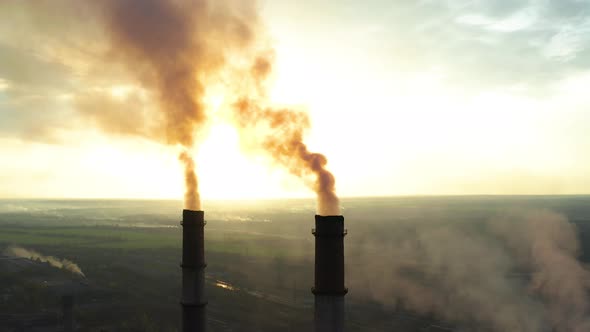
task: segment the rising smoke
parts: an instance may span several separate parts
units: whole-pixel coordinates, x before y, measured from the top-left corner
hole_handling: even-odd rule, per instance
[[[201,210],[201,201],[199,196],[198,187],[198,182],[195,170],[195,166],[194,161],[189,154],[185,150],[179,155],[179,159],[184,166],[185,172],[184,179],[185,177],[185,208],[191,210]]]
[[[20,247],[10,247],[5,249],[4,253],[11,256],[29,259],[34,261],[38,261],[50,264],[52,266],[61,269],[69,271],[80,276],[85,277],[84,273],[81,270],[78,265],[69,260],[57,258],[53,256],[45,256],[33,250],[27,249]]]
[[[107,29],[112,45],[112,51],[116,58],[132,69],[140,80],[156,94],[166,127],[166,139],[169,144],[179,144],[185,148],[179,157],[185,169],[185,207],[189,209],[201,209],[194,161],[188,151],[195,143],[195,130],[203,126],[207,113],[203,102],[207,81],[212,79],[226,67],[226,57],[240,54],[247,57],[249,46],[265,35],[260,32],[255,1],[247,1],[240,4],[230,1],[108,1],[104,4]],[[303,141],[304,130],[310,128],[307,115],[292,110],[264,108],[253,102],[265,96],[264,81],[271,71],[274,52],[270,51],[263,56],[255,57],[249,75],[255,86],[255,98],[244,97],[236,106],[241,134],[252,135],[251,128],[263,122],[267,123],[273,133],[265,135],[256,132],[253,136],[259,138],[257,145],[262,147],[280,164],[287,167],[291,173],[303,178],[311,174],[316,177],[311,186],[318,195],[318,213],[322,215],[340,215],[338,199],[335,194],[335,177],[325,168],[327,160],[323,155],[309,151]]]
[[[535,211],[525,215],[521,222],[514,222],[514,216],[504,217],[491,223],[492,232],[502,238],[520,264],[533,273],[528,288],[532,292],[539,295],[546,303],[546,316],[557,331],[590,331],[590,303],[588,298],[590,287],[590,272],[576,259],[580,249],[576,229],[564,216],[548,211]]]
[[[310,151],[304,141],[304,134],[310,127],[310,120],[307,113],[297,110],[283,107],[279,108],[269,106],[266,85],[267,78],[271,75],[274,56],[274,52],[268,51],[255,57],[248,71],[243,74],[248,79],[243,79],[238,95],[242,95],[233,105],[233,119],[239,130],[242,146],[247,149],[262,150],[271,156],[276,163],[287,168],[289,172],[301,178],[313,189],[317,196],[317,213],[324,216],[335,215],[340,215],[340,206],[335,187],[335,179],[333,175],[327,168],[327,159],[324,155]]]
[[[588,294],[590,290],[590,271],[577,260],[579,242],[574,225],[561,215],[547,211],[515,211],[486,222],[484,226],[457,222],[440,222],[410,223],[401,225],[393,238],[381,238],[377,235],[370,237],[374,240],[364,243],[359,255],[349,256],[349,264],[353,266],[363,266],[367,269],[352,269],[348,272],[351,289],[368,290],[367,296],[393,307],[401,307],[425,314],[432,315],[456,324],[459,331],[579,332],[590,330]]]
[[[253,38],[252,26],[257,20],[248,4],[240,5],[231,1],[214,1],[198,0],[194,1],[128,0],[126,1],[106,1],[100,2],[104,10],[104,20],[112,46],[111,51],[115,59],[121,61],[133,72],[139,80],[155,94],[163,116],[166,132],[166,140],[168,144],[180,145],[184,148],[179,157],[184,167],[186,188],[185,199],[185,207],[189,209],[201,209],[194,161],[189,152],[196,142],[195,132],[202,127],[207,117],[203,100],[207,80],[219,72],[225,63],[227,52],[245,47]]]
[[[37,38],[47,45],[41,57],[63,65],[63,88],[69,90],[66,96],[79,116],[108,133],[136,136],[179,147],[186,182],[192,192],[184,196],[188,199],[199,199],[194,160],[191,154],[204,136],[211,113],[206,101],[208,91],[216,84],[224,87],[228,106],[237,100],[248,100],[248,112],[242,107],[235,108],[240,120],[242,140],[260,140],[248,147],[265,148],[267,153],[297,176],[315,176],[315,180],[308,182],[319,196],[318,210],[319,214],[339,214],[338,201],[334,192],[334,177],[325,169],[326,157],[309,151],[303,142],[303,133],[309,126],[309,120],[296,116],[301,123],[279,123],[280,119],[292,118],[291,110],[279,109],[269,112],[264,82],[271,73],[274,54],[260,20],[257,1],[207,0],[114,0],[92,1],[61,0],[51,1],[25,1],[7,0],[0,2],[0,9],[9,21],[1,26],[15,33],[12,45],[23,45],[22,40]],[[258,133],[251,137],[254,122],[263,122],[272,127],[275,135],[273,143],[270,136]],[[134,88],[116,96],[111,93],[112,86],[130,86]],[[200,202],[187,202],[185,207],[200,207]],[[55,17],[64,17],[64,23],[56,22]]]
[[[303,142],[304,131],[309,128],[309,119],[306,113],[283,108],[282,109],[264,108],[250,100],[243,99],[235,104],[235,113],[236,121],[240,127],[242,136],[256,137],[255,144],[261,147],[272,156],[275,161],[284,166],[293,174],[304,179],[311,174],[313,178],[309,184],[317,194],[318,202],[317,210],[318,214],[326,216],[340,214],[339,201],[335,193],[335,178],[326,168],[327,160],[324,155],[310,152]]]

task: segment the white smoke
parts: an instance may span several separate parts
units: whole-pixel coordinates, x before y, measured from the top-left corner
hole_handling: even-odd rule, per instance
[[[13,246],[5,249],[5,254],[11,256],[29,259],[35,261],[45,262],[56,268],[63,269],[79,275],[85,277],[84,273],[82,271],[79,266],[70,260],[57,258],[53,256],[45,256],[33,250],[27,249],[20,247]]]

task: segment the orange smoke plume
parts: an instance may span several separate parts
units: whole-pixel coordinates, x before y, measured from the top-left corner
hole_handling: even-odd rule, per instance
[[[198,182],[195,170],[195,165],[194,161],[190,155],[187,151],[183,151],[179,156],[179,160],[180,160],[184,167],[185,173],[184,175],[185,179],[185,193],[184,198],[185,204],[185,208],[191,210],[201,210],[201,202],[198,190]]]
[[[273,157],[276,162],[284,166],[293,174],[299,177],[304,178],[310,175],[314,178],[310,185],[317,195],[318,201],[317,212],[321,215],[340,215],[339,200],[335,192],[335,177],[326,169],[327,159],[323,154],[310,152],[303,142],[304,131],[310,127],[309,119],[306,113],[288,109],[281,109],[263,108],[250,100],[242,99],[234,105],[236,122],[242,130],[242,134],[253,135],[263,135],[256,137],[257,143]]]
[[[265,82],[271,76],[273,67],[274,51],[268,49],[253,59],[252,64],[244,76],[245,85],[239,87],[241,97],[233,105],[233,117],[241,135],[242,144],[248,148],[254,147],[263,149],[279,164],[287,168],[290,173],[303,179],[313,189],[317,196],[317,213],[324,216],[335,215],[340,215],[340,205],[335,189],[335,179],[333,175],[327,168],[327,158],[322,154],[310,152],[303,140],[305,132],[310,126],[310,120],[306,112],[285,108],[264,107],[267,96]]]
[[[205,123],[207,115],[203,100],[207,80],[211,79],[221,72],[226,64],[226,52],[242,52],[254,38],[254,31],[258,20],[253,1],[243,4],[230,1],[213,1],[205,0],[185,1],[163,0],[106,0],[99,3],[103,8],[103,20],[110,38],[111,54],[114,60],[123,63],[156,99],[162,120],[162,124],[165,134],[153,138],[164,139],[167,144],[184,146],[184,150],[179,157],[184,167],[186,188],[185,205],[187,209],[201,209],[194,161],[187,151],[198,141],[198,131]],[[131,125],[128,131],[133,134],[137,132],[137,126]]]

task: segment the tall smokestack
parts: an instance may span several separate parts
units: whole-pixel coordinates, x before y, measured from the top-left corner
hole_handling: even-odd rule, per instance
[[[73,295],[65,295],[61,297],[62,307],[62,316],[63,332],[74,332],[74,320],[73,313],[74,299]]]
[[[182,296],[181,300],[182,310],[182,332],[199,332],[206,331],[206,302],[204,293],[205,275],[204,271],[206,266],[204,254],[204,227],[206,223],[204,220],[204,212],[183,209],[183,219],[181,223],[183,228],[182,271]]]
[[[312,291],[315,296],[314,311],[314,324],[316,332],[340,332],[344,331],[344,297],[348,290],[344,285],[344,237],[347,233],[344,228],[344,216],[325,216],[315,215],[315,224],[316,228],[312,231],[315,237],[315,281]]]

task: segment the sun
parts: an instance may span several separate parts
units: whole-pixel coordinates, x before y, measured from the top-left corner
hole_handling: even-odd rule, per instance
[[[280,168],[275,167],[266,156],[247,153],[240,146],[240,138],[237,129],[228,123],[218,122],[212,125],[208,135],[196,150],[196,166],[199,179],[200,196],[205,200],[210,199],[249,199],[299,197],[312,194],[299,181]]]

